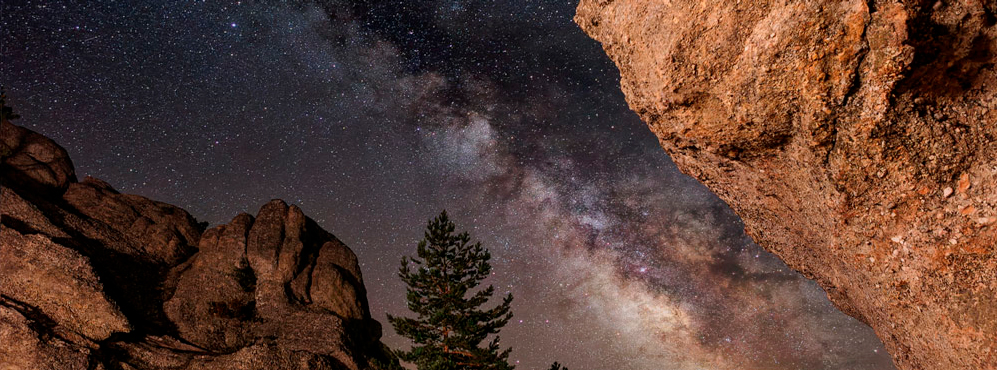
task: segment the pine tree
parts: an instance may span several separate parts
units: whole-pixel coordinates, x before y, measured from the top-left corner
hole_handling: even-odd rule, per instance
[[[549,370],[567,370],[569,369],[565,367],[561,367],[563,366],[557,362],[554,362],[551,366]]]
[[[455,234],[455,225],[444,212],[429,222],[423,240],[417,244],[417,258],[402,257],[399,275],[407,285],[408,308],[418,316],[414,319],[388,315],[388,319],[397,333],[413,341],[412,350],[397,352],[400,358],[417,366],[418,370],[456,370],[461,369],[510,370],[515,367],[507,363],[510,349],[500,351],[498,335],[484,347],[480,345],[489,335],[496,334],[512,317],[510,310],[512,295],[507,295],[498,306],[491,309],[480,308],[495,294],[493,285],[474,291],[491,272],[490,254],[479,242],[471,244],[468,232]]]

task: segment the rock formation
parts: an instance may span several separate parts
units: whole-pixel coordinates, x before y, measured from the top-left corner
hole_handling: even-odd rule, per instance
[[[134,195],[120,194],[104,182],[90,177],[78,182],[66,151],[48,138],[6,121],[0,123],[0,147],[6,155],[0,168],[3,181],[0,238],[0,369],[384,369],[393,363],[380,341],[381,324],[371,319],[357,259],[352,251],[293,206],[278,200],[265,204],[255,217],[241,213],[228,224],[205,230],[183,209]]]
[[[816,280],[840,309],[873,327],[901,369],[997,369],[997,223],[997,74],[994,70],[997,2],[986,0],[877,1],[772,0],[581,0],[575,21],[602,45],[621,72],[621,85],[629,104],[649,126],[681,170],[705,183],[740,215],[750,236],[793,268]]]

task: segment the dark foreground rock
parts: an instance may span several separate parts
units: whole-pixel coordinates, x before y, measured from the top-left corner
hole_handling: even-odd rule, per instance
[[[0,226],[0,369],[386,369],[393,362],[380,341],[381,325],[370,317],[364,285],[356,256],[350,249],[303,214],[299,208],[277,200],[265,204],[256,216],[239,214],[230,223],[205,230],[183,209],[134,195],[121,194],[102,181],[88,177],[79,183],[65,150],[43,136],[5,121],[0,124],[0,144],[6,156],[0,167],[3,182]]]
[[[621,84],[629,105],[648,125],[680,168],[712,189],[740,215],[754,240],[786,261],[789,266],[816,280],[840,309],[872,326],[901,369],[997,369],[997,157],[997,13],[997,2],[969,0],[920,1],[808,0],[771,1],[711,0],[581,0],[575,21],[602,46],[621,71]]]

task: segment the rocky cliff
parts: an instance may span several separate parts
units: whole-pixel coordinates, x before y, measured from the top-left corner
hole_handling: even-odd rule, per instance
[[[754,240],[786,261],[793,268],[816,280],[840,309],[872,326],[902,369],[997,369],[997,260],[995,254],[997,207],[997,74],[994,70],[997,2],[990,0],[834,0],[712,0],[581,0],[575,21],[602,46],[621,71],[621,86],[632,109],[642,117],[680,168],[712,189],[740,215]]]
[[[241,213],[228,224],[205,230],[183,209],[134,195],[120,194],[104,182],[90,177],[78,182],[66,150],[41,135],[6,121],[0,123],[0,147],[6,155],[0,167],[3,182],[0,236],[0,369],[382,369],[391,362],[380,341],[381,326],[370,317],[361,273],[354,252],[296,208],[276,199],[264,205],[256,216]]]

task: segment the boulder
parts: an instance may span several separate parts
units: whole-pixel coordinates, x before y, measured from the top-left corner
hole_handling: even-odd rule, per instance
[[[274,337],[282,348],[293,348],[323,355],[350,353],[342,348],[347,340],[357,340],[369,344],[380,335],[378,325],[372,324],[355,254],[331,234],[321,229],[297,207],[275,200],[264,205],[255,218],[245,214],[238,216],[228,224],[210,229],[202,236],[199,251],[182,269],[175,293],[166,304],[166,311],[172,322],[176,323],[183,338],[203,348],[222,351],[242,348],[258,337]],[[342,331],[329,328],[345,328],[350,323],[359,323],[365,327],[377,327],[369,333],[359,332],[351,336],[342,336]]]
[[[83,182],[70,184],[62,197],[69,209],[85,220],[96,223],[93,230],[84,227],[84,235],[114,247],[116,252],[132,255],[157,265],[171,266],[183,261],[195,252],[201,230],[196,221],[189,213],[177,207],[135,195],[120,194],[105,182],[88,176]]]
[[[171,321],[176,324],[181,337],[203,348],[222,351],[238,349],[249,344],[252,338],[248,322],[256,317],[255,297],[256,277],[246,258],[245,245],[252,219],[250,215],[240,214],[230,224],[208,229],[200,239],[199,252],[185,265],[177,283],[175,292],[165,304],[164,308]]]
[[[0,153],[4,153],[0,174],[5,181],[12,181],[5,186],[17,186],[27,188],[32,188],[34,192],[50,194],[60,194],[67,188],[69,184],[76,181],[74,167],[65,149],[50,139],[25,128],[14,125],[9,121],[0,122]]]

